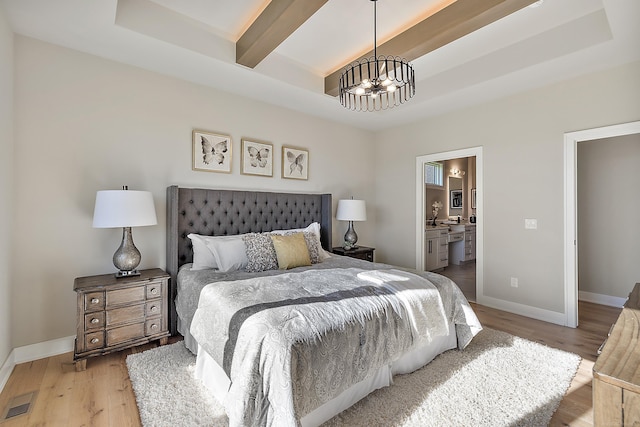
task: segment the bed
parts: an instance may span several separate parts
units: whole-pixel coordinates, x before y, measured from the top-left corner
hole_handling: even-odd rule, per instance
[[[331,247],[331,194],[303,194],[181,188],[172,186],[167,189],[167,269],[170,275],[170,323],[172,332],[183,334],[187,348],[197,355],[196,374],[219,401],[224,403],[231,425],[288,425],[317,426],[350,406],[374,390],[391,384],[393,375],[413,372],[447,349],[465,347],[481,327],[465,298],[455,284],[443,276],[427,272],[417,272],[326,253]],[[304,230],[304,240],[315,263],[286,270],[269,269],[253,272],[232,268],[228,271],[194,269],[193,246],[198,240],[192,236],[242,236],[249,254],[253,240],[275,230],[281,230],[282,242],[299,241]],[[226,242],[219,247],[221,259],[234,252]],[[318,243],[317,254],[310,248],[315,234]],[[418,334],[418,330],[428,324],[430,331]],[[294,228],[299,233],[287,233]]]

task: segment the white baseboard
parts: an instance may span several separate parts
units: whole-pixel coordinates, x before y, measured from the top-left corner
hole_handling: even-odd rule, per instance
[[[478,294],[477,299],[478,304],[508,312],[523,316],[556,324],[566,326],[567,317],[565,313],[561,313],[530,306],[522,304],[490,297],[479,295]]]
[[[9,355],[0,369],[0,391],[1,393],[8,380],[15,365],[14,356],[14,351],[12,350]]]
[[[20,347],[13,349],[0,369],[0,392],[2,391],[12,372],[15,365],[61,354],[73,351],[75,336],[70,336],[44,342]]]
[[[611,296],[599,294],[583,291],[578,291],[578,298],[579,300],[598,304],[615,307],[622,308],[627,299],[628,298],[624,298]]]

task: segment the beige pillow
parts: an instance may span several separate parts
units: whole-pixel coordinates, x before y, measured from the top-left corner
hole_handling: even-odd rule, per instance
[[[279,269],[288,269],[301,266],[307,266],[311,265],[311,262],[307,245],[303,233],[296,233],[289,235],[271,235],[271,237],[276,253]]]

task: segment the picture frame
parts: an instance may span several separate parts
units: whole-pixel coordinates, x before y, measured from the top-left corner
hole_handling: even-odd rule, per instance
[[[476,209],[476,188],[472,188],[474,189],[471,189],[471,207],[472,209]]]
[[[262,142],[251,139],[244,139],[243,137],[241,147],[241,174],[250,175],[273,177],[273,145],[266,142]]]
[[[463,194],[462,190],[457,189],[455,190],[450,190],[450,209],[462,209],[463,205]]]
[[[232,157],[232,140],[230,136],[201,130],[194,129],[192,133],[192,169],[195,171],[217,172],[224,173],[231,173]]]
[[[309,166],[309,152],[307,149],[288,146],[282,146],[282,178],[289,179],[308,180]]]

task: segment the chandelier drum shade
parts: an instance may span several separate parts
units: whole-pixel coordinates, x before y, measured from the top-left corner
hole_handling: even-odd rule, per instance
[[[415,77],[413,67],[406,60],[396,56],[377,56],[376,0],[372,0],[374,4],[374,55],[369,58],[364,58],[349,65],[342,74],[339,81],[339,96],[341,104],[346,108],[356,111],[374,111],[385,110],[404,103],[415,95]]]

